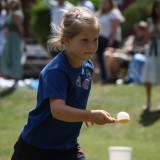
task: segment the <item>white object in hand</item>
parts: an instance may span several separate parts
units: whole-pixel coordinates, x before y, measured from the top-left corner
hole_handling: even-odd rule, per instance
[[[121,113],[120,111],[117,115],[117,120],[121,123],[128,123],[128,122],[130,119],[130,117],[128,113],[123,111]]]

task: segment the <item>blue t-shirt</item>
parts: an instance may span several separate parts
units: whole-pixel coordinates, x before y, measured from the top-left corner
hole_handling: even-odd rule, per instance
[[[53,117],[51,113],[49,101],[50,98],[63,99],[67,105],[71,106],[71,107],[85,110],[86,108],[88,98],[91,87],[91,83],[93,74],[93,65],[91,61],[84,61],[81,67],[76,69],[70,65],[64,52],[60,52],[41,72],[39,79],[39,85],[37,95],[37,103],[34,109],[29,113],[28,117],[28,121],[22,130],[21,135],[25,142],[31,145],[39,148],[50,149],[62,149],[64,150],[72,148],[77,144],[77,138],[79,135],[82,124],[82,122],[66,122],[58,120]]]

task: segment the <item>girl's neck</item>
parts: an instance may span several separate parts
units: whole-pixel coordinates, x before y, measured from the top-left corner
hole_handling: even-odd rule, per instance
[[[82,60],[78,60],[77,57],[74,57],[73,54],[68,54],[67,51],[64,51],[64,52],[67,57],[69,64],[74,68],[80,68],[82,65],[83,61]]]

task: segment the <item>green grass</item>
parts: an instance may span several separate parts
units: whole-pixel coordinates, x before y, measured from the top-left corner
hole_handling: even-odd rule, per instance
[[[92,85],[92,89],[88,104],[88,109],[104,109],[109,112],[112,116],[116,117],[117,113],[120,111],[125,111],[129,113],[131,117],[130,123],[126,124],[108,124],[101,126],[96,125],[88,127],[88,128],[84,125],[83,125],[79,139],[81,146],[86,154],[87,160],[108,160],[108,148],[111,146],[129,146],[133,148],[132,160],[160,160],[159,150],[160,152],[160,111],[156,110],[156,106],[160,100],[160,94],[159,87],[154,87],[152,92],[153,106],[151,112],[147,113],[143,113],[142,106],[145,101],[145,91],[143,86],[128,86],[123,85],[119,86],[113,85],[107,85],[103,86],[96,84]],[[34,107],[36,100],[36,91],[26,88],[22,88],[11,92],[7,92],[1,89],[0,106],[0,160],[9,160],[12,154],[14,144],[18,137],[21,129],[26,121],[28,112]]]

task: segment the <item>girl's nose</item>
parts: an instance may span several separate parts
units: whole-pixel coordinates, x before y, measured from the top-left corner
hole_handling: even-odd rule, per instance
[[[94,42],[89,42],[88,47],[88,49],[92,50],[93,49],[96,47]]]

